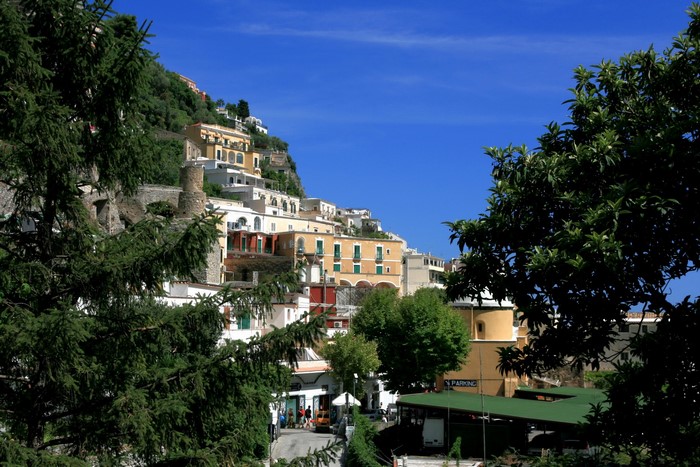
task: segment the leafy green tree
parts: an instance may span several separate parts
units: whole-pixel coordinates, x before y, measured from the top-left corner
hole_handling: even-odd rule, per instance
[[[501,371],[527,375],[568,364],[580,369],[588,365],[597,367],[629,311],[636,308],[659,314],[674,332],[666,332],[664,327],[632,349],[642,360],[642,367],[624,367],[613,380],[608,417],[619,422],[605,427],[606,437],[620,449],[630,440],[656,458],[670,457],[682,462],[694,457],[678,445],[679,440],[697,446],[700,439],[696,420],[700,419],[700,372],[686,357],[696,351],[685,338],[674,342],[677,324],[697,322],[698,302],[674,304],[667,299],[669,283],[700,267],[700,231],[697,214],[700,210],[700,150],[698,116],[700,108],[700,6],[691,5],[689,26],[663,54],[650,49],[625,55],[616,63],[605,60],[592,70],[576,68],[567,125],[550,124],[535,151],[513,147],[487,149],[494,162],[492,194],[488,201],[488,211],[477,220],[451,222],[452,238],[465,253],[461,258],[462,269],[448,278],[448,292],[451,297],[476,296],[488,288],[496,299],[512,298],[529,330],[531,341],[524,349],[503,348],[500,365]],[[668,361],[677,358],[685,363],[680,367]]]
[[[347,467],[379,467],[383,464],[378,463],[379,456],[379,452],[374,442],[378,432],[376,427],[367,418],[360,415],[359,411],[356,407],[352,410],[354,414],[353,418],[355,425],[355,430],[349,443],[347,448],[346,463]]]
[[[362,335],[357,335],[351,331],[346,334],[337,334],[332,342],[327,343],[320,351],[321,356],[328,361],[332,369],[330,375],[341,383],[344,391],[352,392],[351,387],[358,391],[355,395],[358,399],[362,397],[362,388],[368,374],[377,370],[380,363],[377,354],[377,344],[366,340]],[[355,380],[354,374],[359,377]]]
[[[312,345],[322,335],[323,321],[316,319],[278,330],[248,342],[219,342],[227,319],[219,311],[223,304],[230,304],[236,316],[268,313],[273,302],[297,284],[293,275],[266,282],[249,291],[225,290],[185,306],[168,306],[163,300],[163,282],[172,279],[191,280],[206,266],[208,253],[218,241],[218,218],[208,214],[187,221],[159,217],[134,224],[118,234],[110,234],[93,220],[84,194],[120,192],[130,196],[150,172],[155,161],[150,134],[137,98],[145,85],[145,71],[152,59],[142,46],[146,31],[138,28],[133,17],[115,15],[102,1],[43,0],[0,2],[0,195],[2,210],[0,225],[0,460],[3,465],[117,465],[122,463],[172,465],[222,465],[266,456],[269,401],[288,386],[290,371],[278,361],[294,364],[297,347]]]
[[[457,370],[466,360],[470,347],[468,332],[462,320],[445,302],[445,295],[440,289],[419,289],[413,296],[398,298],[395,290],[385,289],[378,289],[369,294],[363,301],[360,310],[353,319],[352,330],[377,343],[378,354],[381,362],[379,370],[386,380],[388,389],[402,393],[411,393],[433,386],[437,377],[449,371]]]
[[[245,120],[246,118],[250,116],[250,111],[248,102],[242,99],[240,99],[236,107],[237,111],[237,115],[242,119]]]

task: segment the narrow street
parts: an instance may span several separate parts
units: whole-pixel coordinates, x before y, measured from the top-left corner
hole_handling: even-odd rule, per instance
[[[284,458],[289,460],[296,457],[304,456],[310,451],[322,449],[330,443],[332,444],[338,441],[333,433],[318,433],[309,429],[288,429],[286,428],[281,430],[279,437],[273,445],[272,454],[272,459],[277,459]],[[342,454],[342,450],[337,451],[338,459],[329,465],[333,467],[341,467],[340,458]]]

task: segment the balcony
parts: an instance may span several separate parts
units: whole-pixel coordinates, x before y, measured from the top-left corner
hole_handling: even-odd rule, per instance
[[[341,259],[341,255],[340,251],[335,251],[334,254],[334,259]]]
[[[378,262],[382,262],[383,260],[383,254],[378,252],[375,259]]]
[[[360,261],[362,258],[360,253],[354,253],[353,256],[353,260],[356,261]]]

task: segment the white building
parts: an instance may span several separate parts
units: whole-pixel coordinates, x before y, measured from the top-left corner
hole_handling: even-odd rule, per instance
[[[444,288],[444,282],[445,262],[443,259],[430,254],[419,253],[416,249],[407,249],[403,255],[402,288],[404,295],[413,295],[417,289],[428,287],[435,288]]]

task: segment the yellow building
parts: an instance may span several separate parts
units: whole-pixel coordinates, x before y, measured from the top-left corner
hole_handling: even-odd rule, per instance
[[[186,128],[185,134],[201,148],[202,157],[213,160],[218,160],[226,162],[247,173],[260,176],[261,172],[262,154],[253,149],[250,136],[240,131],[220,125],[213,124],[197,123]]]
[[[332,233],[291,231],[279,233],[278,254],[295,257],[305,263],[318,265],[318,269],[328,282],[343,285],[362,287],[383,287],[400,289],[401,283],[401,274],[402,242],[398,240],[344,236],[336,235]],[[310,282],[315,282],[312,277]]]
[[[460,370],[447,373],[437,380],[437,387],[441,389],[446,386],[450,387],[454,390],[480,394],[482,390],[484,395],[512,397],[517,386],[523,383],[516,375],[501,375],[498,366],[499,359],[498,348],[512,346],[523,348],[527,341],[526,327],[522,326],[516,318],[514,305],[506,301],[500,304],[492,300],[484,300],[480,305],[475,301],[458,301],[452,303],[453,308],[463,319],[471,337],[471,350],[467,361]]]

